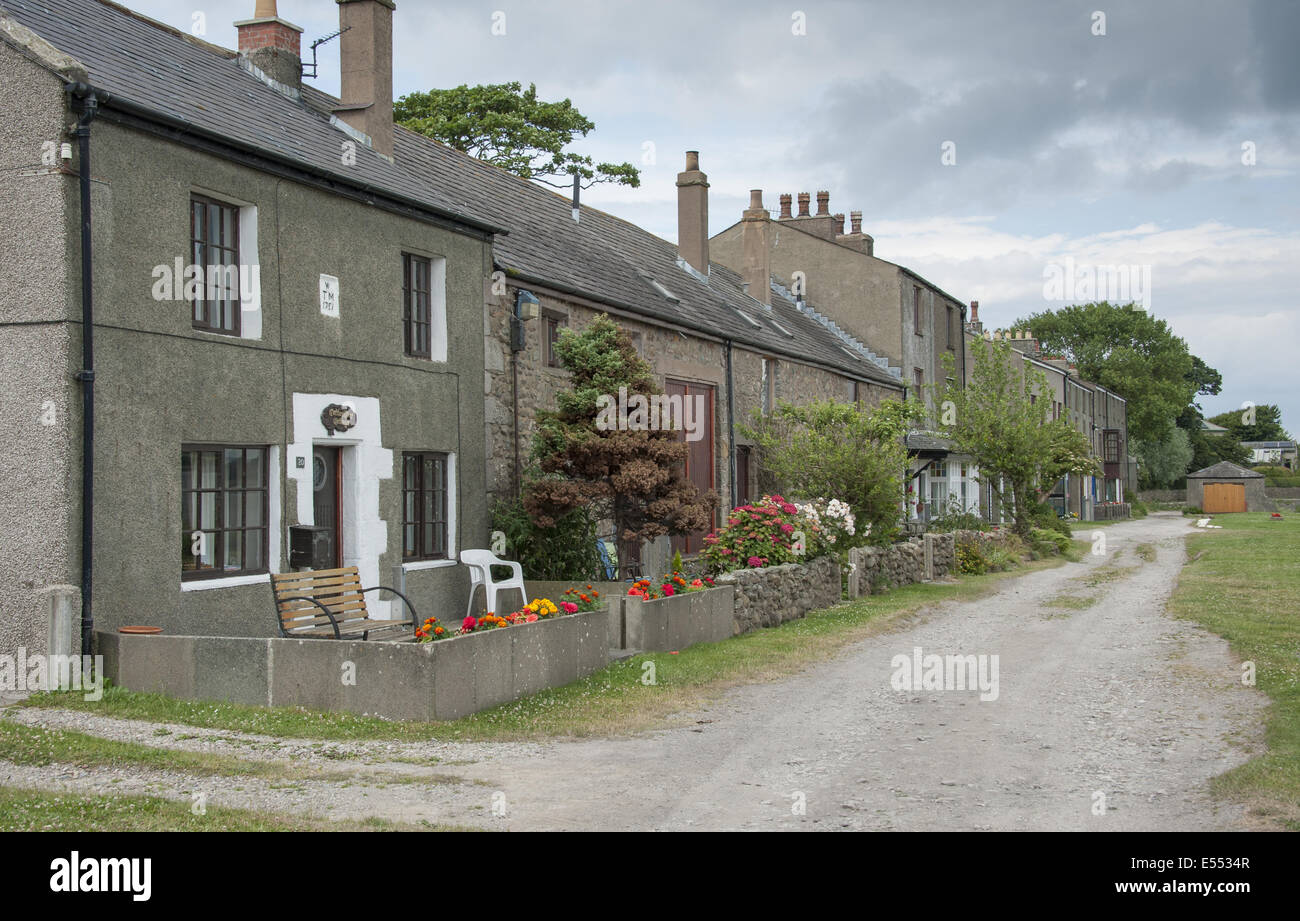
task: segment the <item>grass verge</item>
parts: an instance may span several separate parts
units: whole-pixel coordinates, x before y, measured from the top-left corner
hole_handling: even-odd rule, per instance
[[[323,770],[308,765],[269,760],[250,760],[217,753],[184,751],[110,739],[75,731],[33,726],[0,719],[0,759],[21,765],[40,766],[68,764],[86,767],[133,767],[206,776],[263,778],[272,782],[333,781],[380,783],[420,783],[461,782],[458,777],[440,775],[433,777]]]
[[[211,805],[200,815],[194,814],[189,803],[152,796],[113,796],[52,792],[0,785],[0,832],[23,831],[209,831],[228,832],[339,831],[371,831],[474,830],[448,826],[400,824],[377,818],[369,818],[359,822],[327,820]]]
[[[1211,787],[1217,795],[1245,804],[1251,813],[1300,831],[1300,534],[1300,518],[1271,519],[1266,512],[1216,516],[1223,529],[1193,535],[1187,542],[1188,557],[1202,556],[1184,568],[1168,608],[1176,616],[1192,620],[1228,640],[1235,655],[1256,665],[1256,686],[1271,698],[1265,729],[1266,753],[1214,779]]]
[[[217,702],[183,700],[107,687],[100,702],[85,702],[77,692],[37,694],[21,705],[88,710],[102,715],[294,738],[333,740],[448,741],[532,739],[566,736],[577,737],[635,732],[664,725],[675,714],[704,705],[726,689],[739,684],[775,680],[794,673],[930,605],[950,601],[971,600],[991,593],[1002,580],[1035,570],[1063,565],[1064,559],[1054,556],[1007,572],[962,577],[953,582],[909,585],[811,614],[805,618],[716,643],[699,644],[674,653],[644,654],[613,664],[581,680],[451,722],[393,722],[346,713],[248,706]],[[652,673],[654,684],[642,683]]]

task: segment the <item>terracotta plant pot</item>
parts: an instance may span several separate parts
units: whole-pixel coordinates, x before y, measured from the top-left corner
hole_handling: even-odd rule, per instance
[[[151,626],[137,626],[124,626],[119,629],[119,633],[123,634],[138,635],[157,635],[163,632],[161,627]]]

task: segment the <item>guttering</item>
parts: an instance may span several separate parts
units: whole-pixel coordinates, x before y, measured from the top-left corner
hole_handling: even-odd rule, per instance
[[[94,622],[93,615],[94,505],[94,344],[92,230],[90,155],[90,126],[99,111],[99,101],[95,90],[87,84],[78,82],[65,87],[75,101],[74,110],[80,114],[75,131],[78,143],[78,172],[80,196],[82,367],[75,376],[82,386],[82,401],[81,592],[81,655],[92,655]]]

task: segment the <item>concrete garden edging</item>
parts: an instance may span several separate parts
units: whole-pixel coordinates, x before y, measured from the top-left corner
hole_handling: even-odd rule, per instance
[[[116,685],[138,692],[156,692],[183,699],[214,700],[261,706],[299,706],[313,709],[350,712],[398,720],[452,720],[548,688],[562,686],[602,668],[610,662],[609,608],[422,644],[273,638],[238,638],[195,636],[134,636],[97,631],[96,650],[104,656],[105,675]]]
[[[680,592],[672,596],[648,601],[636,596],[622,596],[621,617],[621,635],[617,639],[617,647],[625,650],[643,652],[671,652],[702,642],[717,642],[733,635],[735,594],[733,586],[717,586],[697,592]]]

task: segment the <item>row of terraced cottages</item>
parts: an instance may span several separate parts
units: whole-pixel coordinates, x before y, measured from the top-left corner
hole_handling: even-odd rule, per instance
[[[740,225],[708,239],[708,181],[692,153],[679,177],[679,245],[564,198],[392,124],[392,4],[379,0],[339,0],[342,86],[339,100],[301,83],[301,29],[275,15],[238,23],[239,51],[218,47],[102,0],[25,0],[0,11],[0,92],[10,104],[0,119],[0,218],[10,229],[0,261],[6,285],[0,304],[0,432],[0,568],[11,581],[0,623],[0,646],[44,647],[49,586],[77,583],[98,630],[145,622],[171,632],[260,637],[274,632],[268,574],[302,565],[359,567],[364,583],[398,586],[426,613],[452,620],[465,608],[470,581],[457,553],[487,544],[491,503],[515,492],[536,414],[567,381],[552,351],[559,330],[606,312],[629,332],[669,393],[703,397],[709,419],[686,464],[690,479],[734,505],[756,495],[759,471],[736,425],[776,401],[901,399],[939,372],[945,350],[967,359],[965,306],[916,275],[873,256],[869,236],[830,233],[828,215],[772,218],[757,196]],[[911,516],[928,516],[947,494],[983,510],[972,468],[934,443],[917,444],[914,471],[927,502]],[[795,297],[783,258],[802,235],[835,249],[825,262],[842,280]],[[698,533],[645,549],[646,567],[699,547]],[[372,615],[388,616],[390,601],[372,600]],[[1095,492],[1073,497],[1080,512]]]

